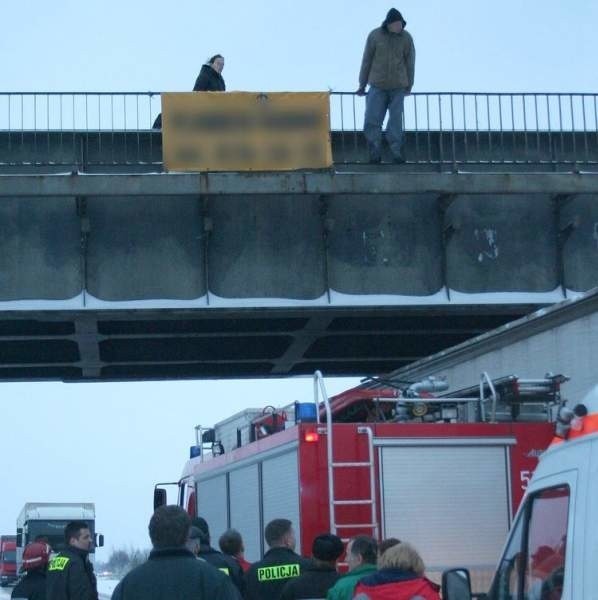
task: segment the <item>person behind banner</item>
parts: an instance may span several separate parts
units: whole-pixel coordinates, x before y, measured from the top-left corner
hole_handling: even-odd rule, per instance
[[[202,67],[194,85],[193,91],[225,91],[226,87],[225,82],[221,74],[224,67],[224,56],[217,54],[210,58]],[[162,129],[162,114],[159,113],[153,123],[152,129]]]
[[[225,82],[221,74],[224,67],[224,56],[217,54],[208,59],[208,61],[202,67],[194,85],[193,91],[217,91],[222,92],[226,90]]]

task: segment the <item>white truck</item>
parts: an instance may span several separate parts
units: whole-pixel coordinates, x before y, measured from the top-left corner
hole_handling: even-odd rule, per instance
[[[598,598],[598,454],[598,386],[587,395],[582,404],[575,408],[569,431],[566,426],[562,441],[557,439],[543,455],[527,489],[524,499],[515,519],[488,593],[472,595],[468,571],[464,569],[453,569],[443,575],[443,600],[469,600],[474,597],[490,600],[592,600]]]
[[[41,539],[49,544],[54,552],[59,552],[65,548],[64,530],[66,525],[72,521],[82,521],[88,524],[90,530],[95,543],[89,558],[93,560],[95,546],[103,546],[103,536],[95,534],[95,505],[91,503],[59,503],[31,502],[25,504],[17,519],[17,573],[20,569],[23,550],[28,543]]]

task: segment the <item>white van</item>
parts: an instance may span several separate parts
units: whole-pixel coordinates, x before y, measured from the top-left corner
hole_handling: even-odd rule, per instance
[[[468,600],[472,598],[495,600],[598,600],[598,430],[598,387],[584,399],[584,405],[591,411],[589,415],[577,420],[580,430],[561,443],[553,444],[543,455],[527,489],[525,497],[515,519],[489,592],[472,596],[468,570],[454,569],[443,574],[443,600]]]

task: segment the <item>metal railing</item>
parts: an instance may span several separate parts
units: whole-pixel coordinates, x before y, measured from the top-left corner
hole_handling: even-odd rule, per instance
[[[404,123],[407,160],[414,164],[480,164],[509,163],[563,165],[598,165],[598,94],[584,93],[475,93],[435,92],[410,94],[405,100]],[[0,92],[0,166],[13,165],[138,165],[161,166],[161,132],[152,126],[161,109],[159,92],[45,92]],[[359,163],[368,160],[362,132],[365,99],[350,92],[331,92],[331,126],[334,158],[336,163]]]

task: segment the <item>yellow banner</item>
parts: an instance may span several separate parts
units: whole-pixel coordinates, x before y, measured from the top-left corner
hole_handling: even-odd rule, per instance
[[[269,171],[328,168],[332,165],[330,135],[329,94],[324,92],[272,93],[229,92],[162,93],[162,137],[164,166],[169,171]]]

